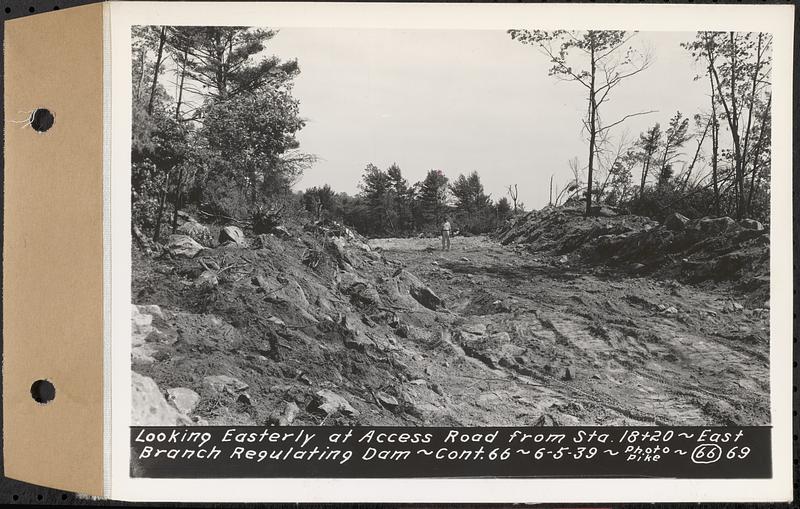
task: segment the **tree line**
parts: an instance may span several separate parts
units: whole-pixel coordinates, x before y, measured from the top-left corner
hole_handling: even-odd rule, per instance
[[[633,212],[660,220],[672,212],[680,212],[691,217],[727,215],[738,218],[750,217],[765,220],[769,218],[771,131],[771,34],[697,31],[695,38],[682,44],[690,61],[696,62],[703,71],[695,79],[708,81],[708,107],[687,116],[680,112],[658,122],[630,141],[626,134],[612,135],[628,118],[657,113],[643,108],[607,121],[602,114],[618,86],[648,69],[653,61],[649,51],[637,49],[632,43],[637,33],[622,31],[508,30],[511,39],[538,49],[550,63],[549,75],[563,81],[575,83],[585,91],[587,109],[580,126],[588,142],[587,164],[581,165],[576,158],[569,162],[574,177],[554,193],[551,180],[550,204],[571,200],[585,201],[586,215],[593,215],[604,204],[623,206]]]
[[[504,196],[495,201],[485,193],[477,171],[451,180],[440,171],[431,169],[421,181],[410,185],[396,164],[384,170],[370,164],[363,171],[358,194],[353,197],[324,186],[293,193],[292,189],[302,172],[314,163],[315,156],[301,152],[296,134],[305,126],[292,85],[300,70],[297,60],[283,61],[265,51],[278,31],[245,27],[196,27],[138,26],[132,28],[132,208],[134,225],[157,241],[176,229],[180,212],[189,207],[211,220],[250,219],[254,225],[280,203],[287,203],[317,219],[340,219],[368,235],[404,235],[438,229],[445,215],[450,213],[457,228],[474,234],[490,231],[523,207],[517,202],[518,188],[508,186],[511,202]],[[643,107],[607,120],[605,107],[616,95],[620,84],[635,78],[651,66],[652,54],[634,47],[635,31],[547,31],[509,30],[512,40],[537,48],[551,64],[549,75],[582,88],[587,104],[580,126],[588,145],[584,164],[577,157],[570,161],[572,179],[555,186],[550,175],[550,204],[582,200],[587,214],[597,213],[600,206],[613,205],[660,220],[675,210],[691,217],[717,214],[768,220],[771,155],[771,35],[762,33],[700,32],[683,44],[689,62],[694,61],[702,71],[695,77],[708,83],[708,106],[691,113],[675,112],[630,139],[621,128],[630,117],[658,114]]]
[[[515,211],[505,196],[495,202],[484,190],[479,174],[475,171],[467,175],[461,174],[451,181],[441,170],[430,170],[422,180],[411,185],[403,176],[400,168],[396,163],[383,170],[370,163],[364,168],[359,186],[360,191],[355,197],[342,192],[336,192],[328,185],[313,187],[302,193],[302,202],[305,210],[317,220],[336,220],[350,225],[363,234],[373,236],[403,236],[424,233],[437,233],[446,217],[450,217],[454,229],[467,233],[478,234],[492,231],[513,215]],[[517,211],[523,210],[523,205],[517,202]]]
[[[167,230],[175,231],[180,211],[190,205],[211,218],[246,218],[275,204],[276,197],[291,196],[291,188],[304,169],[314,162],[314,156],[300,152],[296,134],[305,126],[291,87],[300,70],[297,62],[264,56],[263,51],[278,31],[243,27],[196,27],[138,26],[132,28],[132,89],[133,93],[132,172],[132,207],[134,224],[159,242]]]

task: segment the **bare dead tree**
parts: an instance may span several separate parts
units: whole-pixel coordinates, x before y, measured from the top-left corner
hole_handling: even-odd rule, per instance
[[[581,121],[589,139],[588,169],[586,199],[586,215],[590,215],[592,210],[592,190],[598,137],[629,118],[652,112],[638,112],[625,115],[620,119],[603,126],[600,119],[599,108],[609,100],[610,93],[623,81],[638,74],[648,68],[652,59],[649,52],[637,52],[628,44],[635,33],[609,30],[570,31],[564,30],[548,31],[508,30],[511,37],[519,42],[536,46],[548,57],[551,64],[549,74],[561,80],[575,82],[586,88],[588,108],[586,118]],[[580,69],[574,60],[585,60],[585,67]]]
[[[513,184],[513,191],[511,185],[508,186],[508,192],[511,198],[513,203],[514,212],[516,215],[517,209],[518,189],[517,184]]]

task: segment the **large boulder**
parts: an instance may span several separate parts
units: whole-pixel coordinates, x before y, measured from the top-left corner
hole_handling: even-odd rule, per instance
[[[151,378],[132,372],[132,425],[137,426],[181,426],[194,424],[189,418],[167,402],[157,385]]]
[[[229,244],[227,245],[234,244],[239,247],[246,247],[247,243],[244,233],[238,226],[226,226],[220,231],[219,238],[220,245]]]
[[[140,346],[147,342],[154,343],[174,344],[178,339],[178,334],[176,329],[167,321],[164,313],[158,305],[132,305],[132,312],[131,316],[132,324],[132,334],[131,338],[133,347]]]
[[[178,233],[188,236],[199,243],[204,246],[212,246],[213,242],[213,238],[210,231],[206,226],[196,222],[193,219],[182,224],[177,230]]]
[[[717,234],[726,232],[736,227],[738,223],[729,217],[709,218],[706,217],[700,220],[698,224],[701,231],[708,233]]]
[[[346,249],[346,241],[341,237],[333,237],[329,245],[336,260],[340,268],[346,271],[352,270],[352,268],[356,263],[355,259],[349,255]]]
[[[410,295],[423,306],[429,309],[434,310],[445,308],[444,301],[435,294],[429,287],[423,286],[412,286],[410,289]]]
[[[151,343],[148,343],[136,346],[132,346],[131,353],[131,362],[133,365],[148,364],[152,364],[156,362],[156,358],[160,351],[157,345]]]
[[[751,219],[744,219],[740,221],[740,225],[744,228],[749,230],[762,231],[764,230],[764,226],[759,221]]]
[[[369,281],[353,273],[348,272],[341,275],[337,286],[340,292],[349,296],[352,303],[358,306],[365,307],[379,307],[383,305],[380,294],[374,285]]]
[[[134,347],[142,345],[146,342],[146,339],[154,329],[152,322],[154,317],[150,314],[142,313],[138,305],[131,305],[132,312],[131,316],[132,326],[132,332],[131,339],[133,348]]]
[[[327,389],[324,389],[317,392],[311,406],[311,410],[321,412],[327,415],[334,414],[338,412],[351,416],[356,416],[359,412],[353,408],[351,404],[343,397]]]
[[[425,285],[414,275],[409,272],[399,268],[392,276],[398,281],[398,288],[405,290],[417,302],[426,308],[433,310],[441,309],[446,307],[444,301],[436,295],[434,291]]]
[[[180,234],[174,234],[169,236],[167,248],[170,254],[175,257],[189,258],[193,258],[204,249],[204,247],[188,235]]]
[[[196,407],[201,397],[193,390],[186,388],[178,387],[180,388],[172,388],[167,390],[167,400],[180,412],[187,415],[192,413]]]
[[[300,408],[293,402],[288,402],[285,406],[283,412],[274,411],[268,418],[268,424],[280,426],[287,426],[292,424],[296,417],[300,412]]]
[[[391,410],[399,406],[399,402],[396,397],[381,391],[377,391],[375,396],[382,406]]]
[[[668,216],[664,221],[664,226],[668,229],[672,231],[681,231],[685,229],[687,224],[690,220],[685,216],[679,213],[675,212]]]
[[[493,369],[497,369],[502,366],[511,367],[518,364],[518,358],[525,354],[526,349],[512,343],[510,336],[507,332],[501,332],[485,336],[480,336],[473,334],[462,332],[456,338],[465,352],[465,354],[480,360]]]

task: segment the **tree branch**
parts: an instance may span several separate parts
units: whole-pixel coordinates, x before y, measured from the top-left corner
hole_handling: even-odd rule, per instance
[[[639,112],[626,115],[618,121],[611,124],[603,127],[598,130],[598,133],[609,129],[621,123],[627,119],[632,117],[644,115],[657,112],[657,110],[649,110],[651,111]]]

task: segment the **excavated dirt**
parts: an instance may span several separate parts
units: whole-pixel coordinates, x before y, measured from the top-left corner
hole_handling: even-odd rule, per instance
[[[769,423],[769,310],[759,265],[764,248],[735,245],[711,256],[707,250],[675,254],[688,261],[665,259],[630,269],[629,248],[612,256],[610,244],[634,242],[635,235],[669,237],[658,225],[619,226],[618,219],[588,222],[582,238],[567,236],[548,226],[553,245],[523,238],[538,229],[524,222],[500,234],[502,242],[484,237],[454,238],[452,252],[439,252],[437,239],[362,239],[344,229],[306,228],[249,239],[249,246],[212,246],[189,258],[148,255],[133,249],[134,324],[142,320],[143,340],[134,340],[133,371],[153,380],[162,395],[197,394],[190,404],[177,404],[183,416],[198,424],[527,425],[618,425],[641,424],[708,425],[756,425]],[[722,282],[695,276],[697,264],[714,264],[733,251],[750,261],[735,268],[748,274]],[[168,423],[153,410],[141,408],[150,422]],[[666,247],[688,234],[670,234]]]
[[[501,344],[476,345],[468,354],[486,364],[495,366],[495,375],[460,393],[487,402],[493,414],[507,418],[503,422],[616,425],[631,424],[765,424],[769,422],[769,310],[744,306],[748,296],[730,289],[716,290],[624,273],[563,258],[557,254],[531,254],[521,246],[503,246],[491,240],[476,237],[456,240],[452,252],[434,252],[435,241],[392,239],[371,242],[385,249],[386,257],[414,267],[421,279],[428,282],[465,324],[485,324],[488,333],[501,333]],[[510,357],[502,360],[503,343]],[[495,364],[490,357],[501,357]]]

